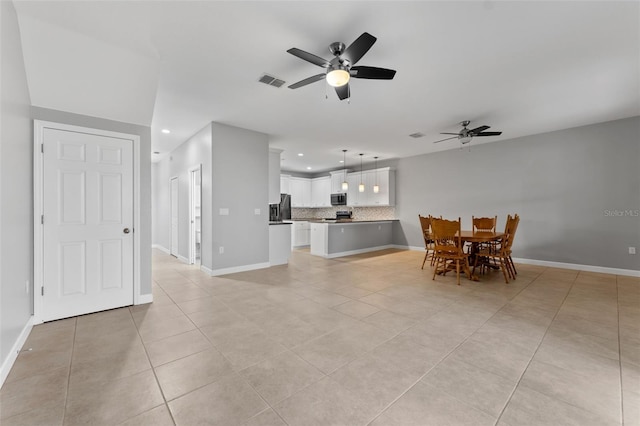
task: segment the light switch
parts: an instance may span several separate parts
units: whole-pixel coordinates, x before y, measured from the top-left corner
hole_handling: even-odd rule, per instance
[[[260,215],[261,214],[261,210],[259,208],[255,208],[254,210],[254,214],[256,215]]]
[[[219,215],[224,216],[228,216],[229,214],[229,209],[227,208],[220,208],[219,211]]]

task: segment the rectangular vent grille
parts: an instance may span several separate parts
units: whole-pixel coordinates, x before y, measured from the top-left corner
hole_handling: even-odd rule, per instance
[[[285,84],[285,81],[269,75],[268,74],[264,74],[264,75],[260,77],[258,81],[265,84],[278,88]]]
[[[408,135],[413,138],[420,138],[426,136],[422,133],[418,132]]]

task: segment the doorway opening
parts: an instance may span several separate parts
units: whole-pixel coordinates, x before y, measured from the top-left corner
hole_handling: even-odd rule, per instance
[[[201,165],[198,165],[197,167],[190,169],[189,179],[190,185],[190,192],[189,213],[190,217],[189,248],[189,263],[192,264],[201,265]]]

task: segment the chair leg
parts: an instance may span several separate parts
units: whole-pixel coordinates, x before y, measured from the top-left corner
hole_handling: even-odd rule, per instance
[[[508,285],[509,281],[507,275],[507,267],[502,257],[499,258],[500,266],[500,267],[503,273],[505,279],[505,283],[507,283]]]
[[[424,257],[421,269],[424,269],[424,265],[427,259],[429,252],[429,251],[430,250],[426,249],[425,257]]]
[[[439,261],[440,259],[436,257],[435,260],[435,267],[432,269],[434,269],[433,274],[432,280],[435,280],[436,273],[437,275]]]
[[[457,281],[457,285],[460,285],[460,261],[458,258],[456,261],[456,269]]]
[[[515,267],[515,265],[510,255],[509,256],[508,255],[509,261],[515,274],[517,275],[517,271]]]

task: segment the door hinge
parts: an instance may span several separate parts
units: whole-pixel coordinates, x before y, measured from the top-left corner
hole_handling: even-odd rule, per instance
[[[41,290],[41,295],[44,296],[44,288],[42,285]]]
[[[41,215],[41,223],[43,226],[44,222],[44,215]]]
[[[41,144],[41,153],[44,153],[44,144]]]

